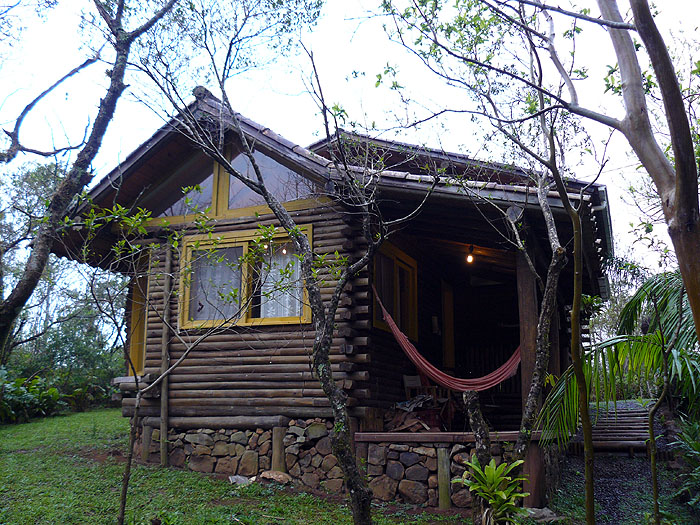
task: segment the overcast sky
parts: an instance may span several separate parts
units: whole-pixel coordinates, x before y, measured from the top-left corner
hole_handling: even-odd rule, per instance
[[[328,101],[341,103],[355,119],[382,122],[389,120],[391,111],[403,111],[385,93],[374,87],[375,76],[387,64],[398,65],[401,78],[411,83],[423,103],[436,105],[445,94],[438,82],[396,45],[388,41],[382,28],[383,20],[365,17],[365,13],[380,2],[329,0],[324,7],[322,16],[315,30],[304,38],[305,45],[314,51]],[[23,20],[27,26],[20,41],[11,49],[5,49],[0,64],[0,124],[7,129],[24,105],[48,85],[81,62],[90,53],[81,42],[79,7],[87,5],[85,0],[64,2],[42,21],[29,17]],[[229,96],[238,111],[294,142],[305,146],[318,138],[322,125],[312,98],[306,91],[309,67],[308,60],[298,55],[260,71],[242,75],[230,83]],[[46,149],[48,144],[62,145],[81,136],[94,112],[106,84],[105,63],[97,63],[88,71],[63,85],[28,120],[21,139],[28,145]],[[99,179],[162,125],[162,119],[127,94],[119,103],[118,113],[110,128],[99,156],[94,165]],[[616,237],[630,245],[633,239],[627,234],[629,221],[635,221],[635,212],[621,203],[620,198],[627,186],[638,178],[636,159],[628,154],[626,144],[621,140],[614,143],[615,152],[601,182],[606,183],[613,198],[612,213]],[[700,42],[697,26],[700,21],[700,3],[696,0],[669,0],[658,4],[661,11],[658,22],[668,43],[683,38]],[[467,153],[484,160],[500,161],[484,154],[480,145],[471,141],[468,124],[453,121],[446,130],[430,126],[420,132],[402,132],[399,139]],[[583,59],[599,66],[590,71],[591,87],[582,90],[583,102],[595,107],[601,105],[605,67],[614,63],[604,30],[591,29],[591,38],[579,50]],[[366,76],[352,79],[352,71],[366,72]],[[583,179],[594,172],[587,173],[576,174]],[[621,110],[613,108],[613,115],[620,116]]]

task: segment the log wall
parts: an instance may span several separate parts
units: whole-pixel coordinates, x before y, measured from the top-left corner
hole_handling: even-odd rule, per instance
[[[329,404],[311,370],[311,356],[315,332],[311,324],[292,325],[238,326],[217,330],[200,343],[171,375],[169,390],[169,415],[176,421],[196,417],[222,417],[256,415],[299,417],[329,417],[332,413]],[[348,392],[348,403],[353,414],[361,416],[370,396],[369,377],[372,358],[369,352],[370,311],[369,306],[368,278],[366,270],[348,284],[340,302],[331,352],[331,362],[335,377]],[[354,257],[362,251],[362,243],[358,234],[339,211],[328,206],[292,212],[298,225],[313,224],[312,245],[316,253]],[[161,363],[164,301],[163,290],[164,257],[154,253],[151,259],[146,339],[145,374],[159,372]],[[171,362],[176,361],[204,330],[177,330],[179,285],[179,258],[176,249],[172,259],[173,292],[168,301],[174,331],[168,339],[168,351]],[[216,221],[214,233],[225,233],[254,229],[261,225],[276,224],[272,215]],[[331,297],[335,282],[327,268],[319,271],[323,298]],[[144,416],[159,416],[159,399],[142,399],[140,414]],[[122,403],[123,415],[133,415],[135,398],[125,398]]]

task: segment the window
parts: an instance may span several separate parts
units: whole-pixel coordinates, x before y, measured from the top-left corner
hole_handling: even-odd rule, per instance
[[[400,329],[409,337],[413,339],[417,339],[417,265],[415,260],[396,247],[387,243],[381,247],[379,252],[374,256],[374,285],[385,307]],[[374,311],[374,326],[388,331],[388,327],[382,318],[381,309],[376,305]]]
[[[260,324],[285,324],[311,322],[310,309],[305,298],[305,291],[301,277],[300,262],[293,245],[283,230],[275,234],[271,240],[261,242],[258,230],[239,231],[213,238],[203,234],[184,238],[184,245],[180,283],[181,295],[179,320],[180,328],[203,328],[227,324],[247,325]],[[299,227],[311,239],[311,225]]]

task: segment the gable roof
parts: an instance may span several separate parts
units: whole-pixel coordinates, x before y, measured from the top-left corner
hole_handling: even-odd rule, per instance
[[[371,147],[382,151],[385,164],[379,183],[381,194],[387,198],[420,199],[433,182],[435,170],[440,170],[440,179],[429,201],[463,205],[470,197],[455,183],[457,175],[472,195],[503,206],[518,205],[524,209],[539,210],[536,193],[527,172],[516,166],[475,160],[466,155],[343,132],[342,136],[357,142],[358,147]],[[125,206],[137,205],[148,192],[162,183],[165,175],[200,151],[186,135],[182,120],[174,116],[93,187],[89,194],[92,204],[110,208],[115,202]],[[291,142],[270,129],[236,113],[242,130],[251,145],[302,175],[329,187],[340,178],[330,158],[330,150],[338,138],[318,141],[305,148]],[[584,239],[587,263],[592,281],[602,275],[602,259],[613,252],[611,222],[605,185],[568,180],[567,185],[572,201],[579,201],[581,194],[590,220],[584,221]],[[196,100],[187,109],[200,119],[212,121],[217,126],[221,121],[229,130],[233,128],[233,118],[225,112],[222,103],[203,87],[194,90]],[[563,204],[556,191],[549,193],[550,205],[560,221],[566,219]],[[59,247],[55,251],[64,255],[63,250]],[[363,167],[355,166],[355,170],[362,171]]]

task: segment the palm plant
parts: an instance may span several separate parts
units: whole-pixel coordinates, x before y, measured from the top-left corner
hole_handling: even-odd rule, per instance
[[[659,524],[658,489],[656,466],[656,443],[653,427],[653,418],[663,399],[670,395],[672,385],[675,393],[686,399],[692,411],[697,408],[697,391],[700,381],[700,356],[697,351],[698,342],[687,298],[679,271],[652,276],[643,283],[622,310],[618,327],[618,335],[599,344],[584,355],[584,367],[588,396],[594,390],[597,402],[616,402],[617,382],[637,378],[664,382],[661,392],[649,415],[649,433],[655,520]],[[579,418],[577,401],[578,389],[573,377],[573,370],[569,367],[558,380],[543,406],[538,423],[542,428],[544,441],[557,441],[561,447],[577,431]],[[640,323],[644,325],[643,334],[635,333]]]

